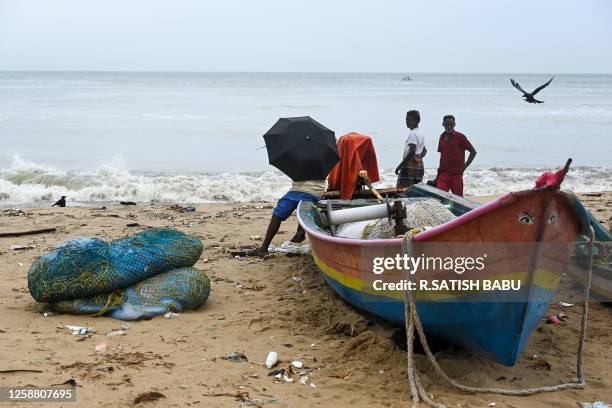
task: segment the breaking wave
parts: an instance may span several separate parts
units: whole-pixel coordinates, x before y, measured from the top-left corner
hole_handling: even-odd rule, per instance
[[[290,180],[278,171],[228,173],[205,173],[195,172],[173,173],[128,171],[124,162],[116,161],[91,171],[71,171],[37,163],[14,157],[11,166],[0,170],[0,206],[5,207],[21,205],[38,206],[47,206],[63,194],[73,203],[110,202],[117,201],[193,203],[275,201],[290,187]],[[481,168],[475,167],[469,169],[465,177],[465,193],[472,196],[498,195],[508,191],[516,191],[531,188],[535,179],[543,172],[552,169],[528,167],[493,167]],[[603,167],[576,167],[571,169],[564,183],[564,188],[577,192],[612,191],[612,169]],[[375,185],[382,188],[394,186],[396,177],[390,169],[382,172],[382,180]],[[433,179],[436,169],[427,169],[425,179]]]

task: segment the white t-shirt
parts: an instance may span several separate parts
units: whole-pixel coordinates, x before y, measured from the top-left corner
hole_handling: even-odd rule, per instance
[[[409,145],[414,143],[416,147],[415,152],[416,155],[421,155],[425,146],[424,138],[420,131],[418,127],[411,130],[410,131],[406,140],[405,143],[404,157],[409,153],[410,149]]]

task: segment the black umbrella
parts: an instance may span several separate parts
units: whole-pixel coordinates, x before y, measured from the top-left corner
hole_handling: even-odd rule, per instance
[[[264,136],[270,164],[276,167],[295,181],[316,180],[324,180],[339,159],[334,132],[309,117],[305,117],[280,118],[276,123]]]

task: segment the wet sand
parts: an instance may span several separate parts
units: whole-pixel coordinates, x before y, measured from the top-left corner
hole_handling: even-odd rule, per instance
[[[90,207],[23,209],[25,215],[10,215],[0,209],[0,232],[58,227],[55,233],[0,239],[0,370],[19,369],[38,370],[42,373],[22,372],[0,373],[1,386],[47,386],[75,379],[78,406],[132,406],[137,395],[156,390],[166,398],[138,405],[156,407],[229,407],[252,406],[277,407],[410,407],[404,351],[391,339],[397,328],[368,314],[360,313],[342,300],[322,281],[310,256],[273,255],[265,260],[231,257],[228,251],[250,244],[260,243],[251,237],[264,234],[273,203],[199,205],[194,213],[178,213],[167,206],[142,204],[135,206],[107,205],[105,210]],[[130,323],[125,336],[108,338],[105,334],[125,323],[109,318],[52,314],[44,317],[44,306],[36,303],[27,290],[27,272],[33,259],[67,239],[85,235],[111,239],[142,230],[148,226],[174,227],[202,238],[205,245],[204,254],[195,266],[207,273],[212,282],[212,296],[202,308],[167,319],[163,317]],[[534,332],[523,356],[514,367],[505,367],[454,347],[446,348],[436,354],[442,366],[451,376],[468,385],[510,388],[520,388],[556,384],[574,377],[581,307],[563,308],[569,319],[558,326],[542,323]],[[612,308],[592,302],[585,354],[586,389],[524,397],[461,394],[436,380],[422,354],[416,358],[429,394],[450,407],[485,407],[494,402],[496,407],[577,407],[579,402],[612,401],[612,356],[610,352]],[[292,360],[302,361],[309,378],[303,385],[296,374],[292,383],[275,380],[263,364],[269,351],[277,351],[281,360],[278,368],[287,368]],[[612,192],[580,197],[609,230],[612,226]],[[274,243],[287,241],[297,227],[294,216],[284,223]],[[96,332],[89,336],[73,336],[63,324],[94,327]],[[531,369],[533,353],[548,361],[551,371]],[[233,362],[217,358],[233,352],[245,353],[249,362]],[[11,245],[36,245],[33,249],[18,251],[10,250]],[[560,312],[560,307],[553,303],[550,312]],[[561,291],[558,301],[569,295]],[[75,406],[72,402],[52,406]]]

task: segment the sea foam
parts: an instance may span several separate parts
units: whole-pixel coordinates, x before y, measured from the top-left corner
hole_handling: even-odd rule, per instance
[[[72,203],[127,201],[146,202],[185,203],[239,202],[274,201],[281,197],[291,185],[290,179],[278,171],[273,170],[261,172],[225,172],[215,173],[193,172],[151,172],[129,171],[126,164],[119,159],[90,171],[79,171],[67,170],[14,157],[11,167],[0,169],[0,206],[7,207],[22,205],[45,206],[65,194]],[[510,191],[517,191],[532,188],[536,178],[542,173],[554,169],[527,167],[473,167],[466,172],[464,189],[467,195],[497,195]],[[563,185],[564,189],[580,192],[612,191],[612,169],[601,167],[576,167],[571,169]],[[381,180],[374,186],[381,187],[393,187],[397,176],[390,170],[381,171]],[[434,179],[435,169],[426,169],[425,179]]]

